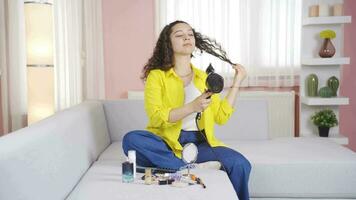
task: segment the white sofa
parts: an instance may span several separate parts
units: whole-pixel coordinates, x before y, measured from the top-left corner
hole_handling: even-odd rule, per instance
[[[237,199],[234,191],[225,173],[221,171],[196,169],[194,173],[201,177],[207,185],[206,190],[197,185],[181,188],[176,188],[169,186],[145,185],[137,180],[131,184],[125,184],[121,182],[121,164],[124,159],[121,146],[121,139],[126,132],[137,129],[143,129],[147,121],[144,113],[142,100],[118,100],[116,101],[89,101],[57,113],[53,116],[30,126],[7,135],[0,138],[0,199],[9,200],[16,199],[45,200],[68,199],[72,200],[109,199],[145,199],[149,200],[166,199]],[[356,153],[324,138],[284,138],[268,139],[267,102],[260,100],[239,100],[236,112],[226,126],[217,127],[216,134],[231,147],[244,154],[252,164],[252,168],[249,185],[251,198],[260,200],[265,199],[345,199],[356,198]]]

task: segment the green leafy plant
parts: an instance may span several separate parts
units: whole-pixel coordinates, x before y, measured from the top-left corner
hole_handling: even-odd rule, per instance
[[[317,112],[312,116],[311,117],[312,122],[317,126],[320,127],[328,127],[330,128],[338,125],[338,121],[336,116],[334,112],[333,111],[329,109],[325,109]]]
[[[328,30],[321,31],[319,35],[320,35],[321,38],[326,39],[328,39],[326,38],[332,39],[336,37],[336,33],[332,30],[326,29]]]

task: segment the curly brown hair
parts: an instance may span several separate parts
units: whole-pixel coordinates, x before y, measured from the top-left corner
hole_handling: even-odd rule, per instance
[[[154,69],[160,69],[164,71],[167,71],[172,68],[174,64],[173,61],[173,53],[172,44],[170,39],[170,35],[172,31],[172,27],[177,24],[182,23],[189,25],[188,23],[183,21],[177,20],[165,26],[161,32],[153,52],[153,54],[146,64],[144,66],[142,73],[141,79],[146,80],[147,77],[150,71]],[[194,35],[196,47],[202,52],[200,53],[205,52],[214,56],[232,65],[235,65],[235,63],[231,62],[229,58],[227,57],[226,52],[222,49],[221,45],[214,40],[207,37],[196,31],[192,28]]]

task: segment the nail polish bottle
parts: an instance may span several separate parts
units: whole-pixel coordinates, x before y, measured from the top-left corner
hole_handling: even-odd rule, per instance
[[[125,183],[130,183],[134,181],[133,172],[134,172],[133,170],[133,166],[134,166],[132,162],[130,162],[127,158],[127,161],[123,163],[122,164],[122,182]]]

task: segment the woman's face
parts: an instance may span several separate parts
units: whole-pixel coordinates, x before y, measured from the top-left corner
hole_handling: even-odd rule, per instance
[[[174,54],[189,55],[191,55],[195,48],[195,41],[194,34],[192,29],[188,24],[182,23],[178,23],[172,27],[172,30],[170,36],[171,41]]]

